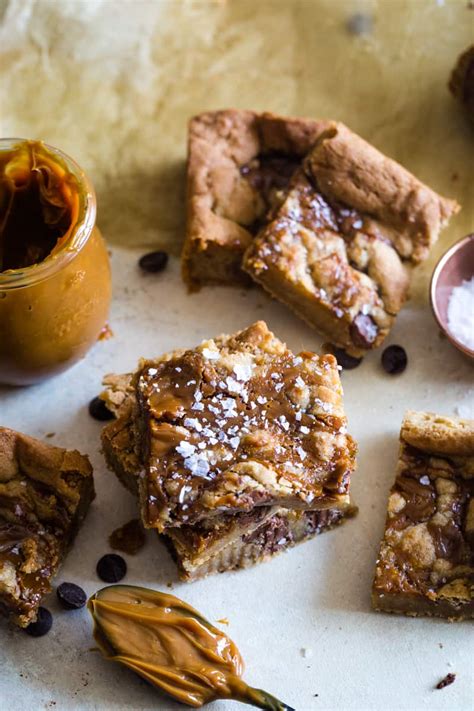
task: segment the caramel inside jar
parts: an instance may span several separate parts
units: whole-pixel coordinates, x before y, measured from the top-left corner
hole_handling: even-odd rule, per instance
[[[77,165],[61,152],[34,141],[23,141],[4,147],[5,142],[0,140],[0,383],[21,385],[38,382],[67,368],[83,356],[98,337],[106,324],[111,295],[109,262],[105,244],[95,224],[95,195],[85,175]]]

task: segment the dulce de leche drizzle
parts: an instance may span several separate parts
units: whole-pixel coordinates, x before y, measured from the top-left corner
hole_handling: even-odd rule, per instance
[[[0,272],[15,269],[22,269],[44,261],[54,250],[66,241],[77,220],[79,207],[79,191],[76,179],[41,142],[25,141],[18,144],[8,151],[0,152]]]
[[[289,707],[263,691],[251,688],[240,678],[243,670],[243,662],[237,647],[224,633],[213,626],[192,607],[174,596],[135,586],[113,585],[98,591],[89,601],[88,606],[95,623],[94,636],[100,650],[106,658],[124,664],[153,685],[186,705],[198,707],[219,698],[235,699],[260,708],[281,711],[289,710]]]

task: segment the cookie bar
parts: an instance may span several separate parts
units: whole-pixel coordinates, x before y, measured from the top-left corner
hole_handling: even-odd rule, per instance
[[[351,507],[344,510],[328,509],[317,511],[302,511],[271,507],[260,507],[247,514],[237,514],[219,517],[201,522],[197,524],[169,530],[163,537],[177,563],[180,577],[186,581],[192,581],[208,575],[247,567],[266,561],[275,555],[319,534],[334,528],[355,515],[357,508]]]
[[[426,258],[441,229],[458,207],[456,202],[440,197],[398,164],[384,156],[361,138],[339,123],[334,123],[318,140],[293,177],[285,198],[268,223],[247,248],[242,267],[259,283],[274,296],[290,307],[333,344],[358,358],[382,343],[407,297],[410,278],[408,267]]]
[[[65,557],[69,547],[85,516],[94,495],[92,468],[87,457],[76,451],[70,451],[48,445],[25,435],[0,426],[0,612],[22,628],[35,620],[41,600],[51,589],[51,581]]]
[[[338,367],[335,357],[303,352],[295,357],[261,320],[237,334],[203,342],[200,346],[164,361],[143,361],[133,380],[136,396],[136,439],[143,468],[139,481],[143,525],[163,532],[168,528],[189,524],[224,513],[245,512],[259,506],[310,509],[348,507],[350,478],[355,466],[355,444],[347,432]]]
[[[226,110],[204,113],[192,118],[189,125],[187,179],[187,222],[186,237],[182,257],[183,278],[192,290],[204,284],[245,284],[251,282],[241,269],[242,256],[269,210],[277,204],[294,171],[329,122],[310,119],[283,117],[268,113],[238,110]]]
[[[427,615],[445,617],[451,620],[474,618],[474,420],[464,420],[439,416],[431,413],[407,412],[401,428],[401,449],[396,479],[389,498],[385,531],[378,558],[372,592],[372,605],[377,610],[401,613],[414,616]]]
[[[188,525],[168,530],[162,537],[176,562],[181,580],[190,581],[215,573],[249,566],[266,560],[274,555],[335,526],[354,516],[357,510],[353,505],[344,510],[328,509],[317,511],[295,511],[274,507],[261,506],[245,513],[223,515],[204,520],[192,526]],[[134,494],[138,494],[138,481],[141,468],[134,442],[133,411],[132,403],[133,391],[130,386],[131,375],[119,376],[111,375],[103,379],[107,389],[101,395],[117,419],[106,425],[102,432],[103,451],[108,465],[126,488]]]

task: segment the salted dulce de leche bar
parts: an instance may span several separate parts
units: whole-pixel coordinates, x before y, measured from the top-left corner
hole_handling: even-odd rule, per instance
[[[243,253],[266,219],[267,213],[279,203],[292,175],[317,138],[328,125],[327,121],[305,118],[279,116],[268,112],[260,113],[252,111],[230,109],[200,114],[190,119],[188,137],[187,185],[187,222],[185,242],[182,255],[183,278],[192,290],[206,284],[250,284],[250,278],[241,270]]]
[[[316,329],[331,343],[360,358],[383,342],[408,295],[410,268],[426,258],[440,231],[460,206],[438,195],[394,161],[388,158],[340,123],[333,123],[318,139],[294,175],[280,204],[247,249],[242,265],[251,277]]]
[[[136,437],[143,469],[138,480],[143,524],[161,531],[227,513],[247,512],[256,507],[278,505],[285,508],[316,509],[348,507],[350,478],[355,466],[356,445],[348,434],[337,361],[332,355],[321,356],[305,351],[296,356],[269,331],[265,323],[260,321],[238,333],[203,342],[200,346],[163,361],[144,361],[132,380],[136,398]]]
[[[214,516],[196,523],[168,529],[161,535],[177,565],[180,578],[186,581],[192,581],[207,575],[245,567],[262,562],[318,534],[329,530],[354,516],[357,510],[353,505],[343,509],[327,509],[315,511],[307,511],[286,509],[275,506],[259,506],[247,512]],[[101,394],[108,408],[116,415],[116,419],[105,426],[102,433],[103,450],[108,466],[128,489],[137,496],[139,477],[142,468],[136,447],[133,414],[134,391],[130,384],[132,375],[108,375],[104,380],[107,389]]]
[[[378,557],[372,591],[372,603],[376,610],[406,614],[411,616],[430,615],[456,620],[474,618],[474,420],[444,417],[430,413],[408,411],[402,424],[400,456],[396,478],[389,497],[385,531]]]
[[[70,451],[49,445],[23,434],[0,426],[0,612],[22,628],[35,621],[42,598],[51,590],[51,583],[85,517],[90,504],[95,495],[91,466],[87,457],[76,451]]]

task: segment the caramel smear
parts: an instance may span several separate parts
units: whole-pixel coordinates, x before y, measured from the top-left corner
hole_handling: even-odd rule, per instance
[[[79,197],[77,180],[41,142],[25,141],[19,143],[10,150],[0,153],[0,271],[22,269],[42,262],[66,241],[77,221],[79,205]]]
[[[144,588],[132,586],[114,585],[99,590],[87,603],[94,621],[94,636],[100,650],[107,659],[121,663],[131,669],[153,685],[182,703],[197,708],[216,699],[234,699],[256,707],[273,711],[295,711],[264,691],[249,687],[241,678],[244,665],[237,647],[224,633],[216,628],[189,605],[174,596]]]
[[[146,540],[145,533],[139,519],[132,519],[127,523],[113,531],[109,538],[109,543],[112,549],[121,551],[131,555],[135,554],[141,550],[145,544]]]

